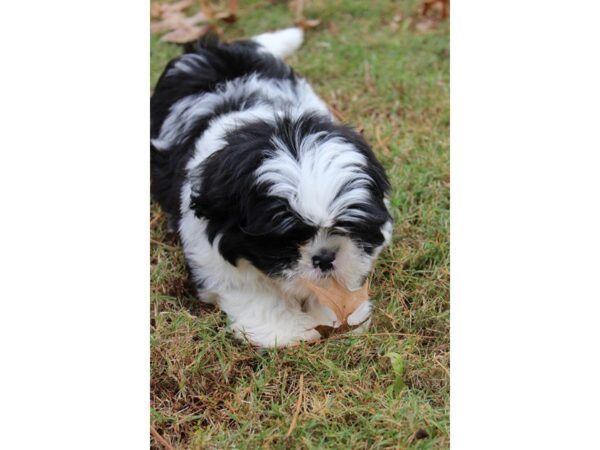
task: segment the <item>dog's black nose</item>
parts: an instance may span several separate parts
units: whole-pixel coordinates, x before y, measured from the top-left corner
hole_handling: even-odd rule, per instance
[[[332,264],[335,259],[336,254],[332,251],[326,250],[322,250],[319,254],[312,257],[313,266],[316,268],[320,268],[323,272],[333,269],[333,264]]]

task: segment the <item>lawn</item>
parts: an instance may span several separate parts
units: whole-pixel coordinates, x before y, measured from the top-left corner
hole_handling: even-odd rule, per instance
[[[286,349],[259,351],[233,340],[228,332],[226,318],[215,308],[197,303],[187,281],[182,253],[176,240],[166,234],[166,221],[154,204],[151,211],[151,423],[155,431],[174,448],[303,448],[320,449],[449,448],[449,45],[447,21],[436,23],[434,28],[419,25],[419,1],[306,0],[304,12],[308,18],[320,18],[320,26],[308,32],[304,46],[289,61],[298,72],[310,80],[318,94],[333,107],[341,119],[361,129],[386,169],[392,185],[391,199],[395,221],[393,244],[381,257],[372,277],[372,297],[375,307],[373,326],[365,336],[338,336],[317,344],[306,344]],[[244,37],[293,25],[294,18],[285,1],[240,1],[237,23],[221,25],[226,39]],[[151,45],[151,81],[153,87],[166,63],[181,52],[176,45],[162,43],[153,35]],[[152,448],[164,448],[153,436]]]

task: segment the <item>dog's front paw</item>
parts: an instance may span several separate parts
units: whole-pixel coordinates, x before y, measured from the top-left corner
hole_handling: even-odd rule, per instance
[[[239,327],[233,324],[232,328],[236,337],[241,340],[245,340],[258,347],[264,348],[285,347],[295,345],[301,342],[310,342],[315,341],[321,338],[320,333],[314,329],[316,324],[310,317],[306,317],[291,323],[286,322],[270,327],[262,326],[250,328]]]
[[[347,322],[350,327],[355,327],[357,328],[352,328],[351,333],[354,334],[360,334],[367,330],[370,325],[371,321],[371,316],[373,307],[370,301],[367,301],[363,303],[348,317]]]

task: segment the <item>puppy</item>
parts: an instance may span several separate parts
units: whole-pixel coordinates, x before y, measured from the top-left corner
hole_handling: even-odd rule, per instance
[[[389,184],[383,169],[361,135],[335,121],[324,102],[316,95],[306,80],[298,76],[282,59],[300,47],[304,36],[301,29],[291,28],[257,36],[251,40],[228,43],[206,40],[191,51],[171,61],[161,76],[151,99],[151,169],[153,197],[169,215],[171,226],[178,232],[192,280],[202,301],[216,303],[227,314],[235,336],[261,347],[285,346],[318,339],[321,335],[314,329],[317,324],[336,326],[335,317],[329,309],[322,306],[304,285],[303,279],[322,284],[327,277],[334,277],[350,289],[357,289],[364,283],[381,251],[390,243],[392,222],[387,199]],[[371,304],[366,302],[348,318],[349,325],[363,324],[355,331],[365,330],[370,322]]]

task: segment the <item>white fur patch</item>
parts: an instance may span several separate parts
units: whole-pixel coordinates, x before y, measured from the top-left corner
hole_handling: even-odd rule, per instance
[[[289,56],[299,49],[303,42],[303,29],[295,27],[281,30],[274,32],[265,33],[255,36],[252,40],[260,44],[264,50],[280,58],[285,58]]]
[[[256,172],[258,183],[271,183],[269,193],[274,196],[285,198],[296,212],[308,222],[320,227],[330,227],[338,220],[350,220],[363,218],[363,211],[349,206],[368,202],[370,197],[368,187],[372,181],[368,175],[360,169],[366,166],[366,159],[355,147],[338,137],[318,142],[325,134],[323,132],[296,138],[300,143],[297,158],[293,156],[283,142],[276,138],[272,141],[277,150]],[[342,187],[344,192],[340,194]]]

